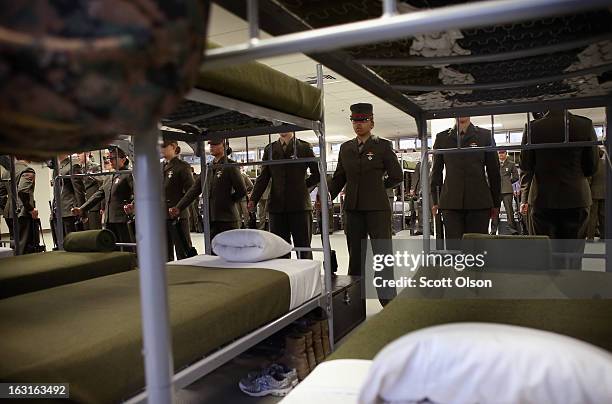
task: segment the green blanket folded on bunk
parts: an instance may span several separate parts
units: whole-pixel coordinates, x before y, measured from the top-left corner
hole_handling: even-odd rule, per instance
[[[131,271],[6,299],[0,301],[0,381],[24,382],[29,381],[70,383],[70,400],[75,402],[94,403],[117,402],[134,394],[145,385],[143,363],[138,271]],[[287,275],[278,271],[266,269],[226,269],[183,266],[167,266],[168,295],[175,371],[199,359],[219,347],[287,313],[290,305],[290,285]]]
[[[322,116],[322,108],[321,91],[317,88],[273,69],[261,63],[255,62],[250,62],[233,66],[227,66],[222,69],[201,71],[196,84],[196,88],[208,91],[228,97],[237,99],[310,120],[319,120]],[[209,47],[217,47],[213,43]]]
[[[328,360],[339,359],[373,359],[385,345],[410,332],[436,325],[458,322],[480,322],[508,324],[544,330],[570,336],[612,351],[612,300],[528,299],[424,299],[404,298],[400,295],[378,314],[367,320],[365,324],[353,334],[330,356]]]
[[[108,252],[113,251],[116,247],[116,236],[109,230],[104,229],[102,230],[92,230],[73,232],[66,236],[63,246],[66,251],[71,252]]]
[[[90,279],[135,269],[136,264],[136,256],[132,253],[122,252],[94,253],[80,253],[61,251],[54,251],[3,258],[0,262],[0,299]]]

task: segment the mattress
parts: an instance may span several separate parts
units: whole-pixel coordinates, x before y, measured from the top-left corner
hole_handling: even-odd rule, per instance
[[[254,263],[229,262],[217,256],[203,255],[196,256],[174,262],[173,265],[181,265],[205,267],[226,268],[263,268],[275,270],[285,273],[289,279],[291,291],[290,310],[299,306],[316,296],[321,295],[321,262],[314,260],[299,260],[277,259]]]
[[[24,382],[34,380],[38,382],[69,382],[71,401],[91,403],[117,402],[132,396],[145,386],[142,350],[142,337],[138,271],[130,271],[0,300],[0,381]],[[291,296],[290,276],[283,271],[266,268],[267,263],[259,263],[248,268],[218,268],[181,264],[167,266],[166,272],[174,364],[176,372],[226,344],[280,317],[289,311]],[[298,268],[320,266],[312,262],[303,264],[299,261]],[[207,259],[200,257],[200,265]]]
[[[222,69],[210,70],[202,70],[197,80],[196,88],[208,91],[228,97],[233,98],[310,120],[318,120],[322,118],[322,107],[321,92],[318,88],[282,73],[258,62],[250,62],[238,65],[227,66]],[[207,129],[216,129],[213,124]]]
[[[313,403],[346,404],[357,404],[361,388],[367,381],[366,379],[370,368],[373,362],[369,360],[341,359],[324,362],[318,365],[312,373],[292,390],[289,395],[284,398],[280,403],[287,404],[309,404]]]
[[[72,283],[134,269],[136,265],[136,258],[135,254],[123,252],[78,252],[53,251],[40,253],[9,257],[0,260],[0,299],[66,284]]]
[[[508,324],[544,330],[570,336],[590,343],[612,352],[612,324],[609,320],[612,315],[612,300],[598,299],[589,300],[585,299],[437,299],[407,298],[409,290],[405,290],[379,313],[367,320],[365,324],[353,333],[328,359],[362,359],[371,360],[388,343],[410,332],[431,326],[456,322],[487,322]]]

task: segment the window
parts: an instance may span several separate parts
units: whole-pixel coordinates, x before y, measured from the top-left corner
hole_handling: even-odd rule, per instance
[[[403,150],[410,149],[412,149],[416,147],[416,138],[411,138],[409,139],[400,139],[399,142],[399,148]]]

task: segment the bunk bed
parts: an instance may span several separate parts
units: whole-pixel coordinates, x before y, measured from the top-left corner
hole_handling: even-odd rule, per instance
[[[0,264],[2,268],[0,272],[0,299],[46,289],[65,284],[73,283],[135,269],[136,265],[136,258],[135,254],[124,252],[83,252],[52,251],[20,256],[5,257]]]
[[[555,2],[543,0],[487,2],[457,6],[451,10],[419,12],[409,16],[397,16],[391,6],[396,2],[385,0],[383,4],[385,15],[381,20],[347,26],[345,30],[323,30],[315,34],[256,41],[229,49],[214,49],[207,52],[207,61],[203,67],[207,70],[257,58],[292,52],[321,52],[345,46],[385,40],[437,30],[466,28],[486,21],[489,25],[552,15],[557,11],[545,8],[556,3],[563,12],[606,6],[609,2],[566,0]],[[138,234],[146,235],[139,250],[141,303],[148,399],[155,403],[170,402],[171,384],[169,378],[172,369],[166,284],[165,279],[167,272],[163,270],[163,238],[160,211],[160,183],[149,175],[136,176],[136,202],[139,206],[141,218],[137,223]],[[421,85],[409,88],[390,88],[377,74],[345,58],[344,51],[329,59],[328,65],[342,74],[341,68],[344,63],[349,71],[353,71],[356,83],[363,83],[363,87],[416,117],[421,139],[426,140],[426,119],[435,117],[454,116],[477,111],[481,113],[526,112],[536,108],[546,109],[552,106],[577,107],[606,105],[610,100],[604,96],[567,97],[556,100],[536,103],[519,101],[506,105],[470,105],[443,111],[421,108],[399,91],[431,91],[432,86]],[[319,135],[320,144],[324,146],[323,114],[314,121],[250,104],[202,90],[195,90],[187,97],[192,101],[233,110],[248,111],[247,115],[261,119],[271,118],[288,124],[281,131],[294,127],[314,129]],[[159,133],[156,129],[150,133],[135,137],[136,169],[146,171],[158,166],[155,143]],[[326,306],[329,314],[331,275],[329,268],[329,240],[324,237]],[[44,293],[62,293],[76,285],[65,286],[3,300],[2,304],[9,305],[21,298],[36,298]],[[269,125],[256,124],[244,132],[236,130],[235,135],[270,133]],[[291,14],[283,7],[277,22],[283,20],[282,29],[291,29],[294,18],[284,18]],[[238,340],[238,345],[247,346],[255,340],[281,324],[275,324],[247,340]],[[427,163],[422,165],[423,193],[428,194]],[[256,39],[259,27],[254,18],[250,22],[251,39]],[[325,173],[325,147],[321,147],[320,172]],[[198,141],[202,140],[199,134],[185,133],[181,135]],[[294,310],[280,318],[291,322],[291,314],[302,314]],[[321,193],[327,194],[325,178],[322,173]],[[224,354],[217,357],[209,356],[209,361],[222,361]],[[253,6],[257,2],[249,2],[249,15],[254,16]],[[185,117],[174,117],[170,125],[183,121]],[[323,204],[323,222],[327,220],[327,205]],[[601,65],[588,72],[601,75]],[[133,272],[114,275],[108,278],[130,276]],[[422,161],[426,162],[427,147],[422,150]],[[221,129],[218,133],[232,136],[230,131]],[[429,227],[425,225],[425,239],[429,238]],[[428,221],[428,210],[424,209],[424,222]],[[390,306],[401,306],[400,298]],[[209,362],[201,366],[217,366]],[[274,34],[273,29],[263,27]],[[351,74],[343,74],[352,80]],[[612,181],[612,175],[608,175],[608,181]],[[96,283],[96,279],[84,283]],[[321,83],[321,70],[318,74]],[[325,224],[322,231],[327,232]]]
[[[304,53],[415,118],[421,143],[421,179],[424,206],[429,206],[430,192],[428,154],[490,151],[509,148],[495,146],[483,148],[427,150],[427,119],[490,115],[492,134],[495,114],[526,113],[549,110],[606,107],[608,135],[612,113],[610,72],[612,68],[612,36],[609,29],[612,18],[609,2],[547,1],[505,1],[465,2],[451,0],[431,1],[365,1],[357,4],[341,0],[320,3],[286,0],[261,0],[259,24],[275,37],[250,46],[235,46],[209,52],[209,64],[231,63],[251,57],[272,57],[288,50]],[[436,324],[464,321],[508,322],[574,336],[609,350],[612,331],[607,320],[612,306],[606,298],[599,300],[597,294],[576,300],[561,298],[544,300],[530,299],[463,299],[451,301],[415,298],[406,291],[341,345],[330,359],[371,359],[387,343],[408,332]],[[344,402],[356,400],[353,378],[365,383],[367,370],[354,361],[347,361],[344,366],[321,372],[321,379],[310,385],[308,377],[300,394],[286,402],[333,401]],[[244,18],[247,14],[241,6],[229,1],[218,0],[224,8]],[[600,284],[609,284],[609,274],[597,274],[598,279],[589,290],[595,292]],[[424,226],[423,251],[430,252],[430,226]],[[612,197],[611,167],[607,165],[607,200]],[[602,254],[607,272],[612,272],[612,260]],[[607,140],[587,145],[604,145],[611,154],[612,144]],[[423,223],[429,223],[430,209],[423,209]],[[607,224],[611,224],[612,205],[607,204]],[[567,141],[545,147],[571,147]],[[509,149],[526,149],[539,147],[529,144]],[[575,273],[582,281],[593,274]],[[612,244],[606,239],[606,251]]]
[[[138,280],[150,273],[146,263],[154,256],[139,243],[139,270],[115,274],[71,284],[47,288],[4,299],[0,305],[3,313],[2,328],[10,331],[11,336],[2,340],[3,352],[0,380],[21,381],[29,380],[66,381],[70,383],[71,399],[80,402],[144,401],[152,399],[149,391],[137,394],[146,385],[141,352],[143,344],[147,347],[147,332],[143,335],[142,329],[147,321],[139,321],[139,312],[151,309],[155,324],[160,324],[159,311],[139,300],[139,289],[144,294],[153,290]],[[161,272],[163,284],[155,286],[155,299],[163,298],[161,304],[169,309],[169,323],[161,327],[172,342],[172,351],[173,387],[178,388],[188,385],[317,307],[322,307],[331,316],[331,269],[329,265],[329,238],[325,230],[324,245],[325,288],[321,284],[321,262],[310,260],[274,260],[255,263],[229,264],[215,257],[202,255],[167,265]],[[208,195],[206,176],[208,172],[203,143],[209,137],[230,137],[278,133],[290,130],[315,130],[324,146],[322,72],[319,68],[319,89],[257,63],[250,63],[222,71],[202,71],[196,86],[174,112],[161,121],[164,136],[189,142],[199,154],[202,164],[203,195]],[[150,193],[155,194],[155,184],[150,184],[145,191],[136,188],[136,204],[139,208],[137,226],[152,224],[145,215],[160,211],[150,204]],[[135,136],[135,183],[150,175],[137,175],[147,165],[138,159],[143,136]],[[302,159],[248,162],[252,164],[302,163]],[[150,226],[144,233],[154,238],[166,233]],[[205,225],[205,247],[210,251],[209,228]],[[314,160],[325,167],[325,152]],[[41,315],[54,321],[40,322]],[[13,257],[22,261],[30,257]]]

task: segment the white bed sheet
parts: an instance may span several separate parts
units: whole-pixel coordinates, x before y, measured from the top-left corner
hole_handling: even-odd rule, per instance
[[[309,404],[313,403],[338,404],[354,404],[358,402],[360,391],[366,380],[368,373],[373,361],[369,360],[345,359],[340,359],[321,363],[315,369],[312,373],[290,392],[281,402],[283,404]]]
[[[321,262],[316,260],[300,259],[276,259],[252,263],[238,262],[229,262],[217,256],[201,255],[192,257],[169,263],[172,265],[180,265],[197,266],[219,268],[259,268],[276,270],[285,273],[289,278],[291,291],[290,306],[290,310],[294,309],[309,300],[321,294],[322,289],[321,282]]]
[[[2,258],[14,256],[14,253],[12,248],[4,247],[0,247],[0,258]]]

